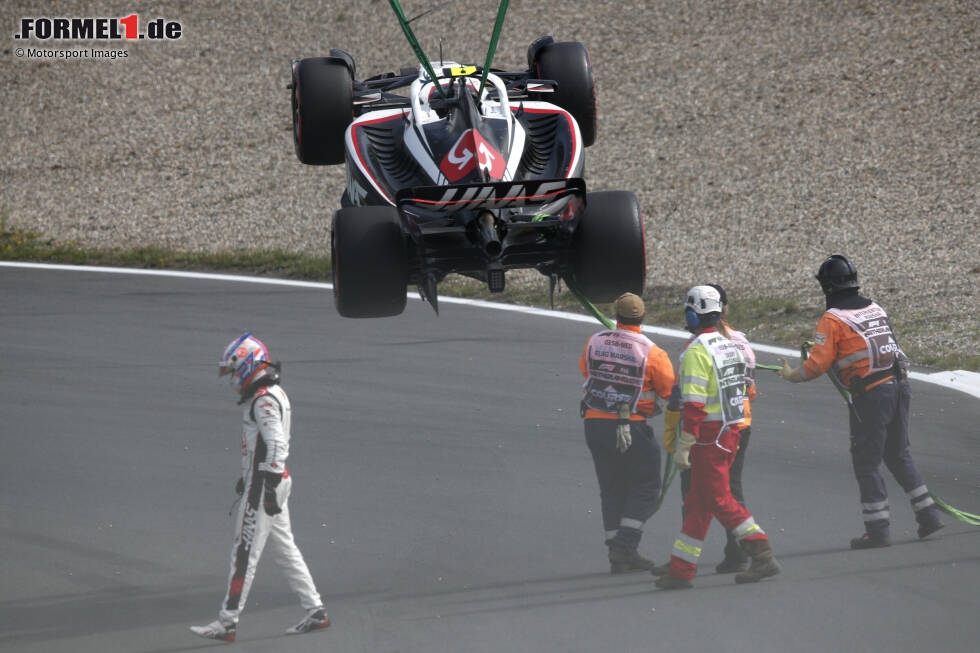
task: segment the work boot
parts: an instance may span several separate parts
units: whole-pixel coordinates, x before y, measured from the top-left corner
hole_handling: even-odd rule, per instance
[[[851,539],[850,544],[851,549],[857,550],[862,549],[881,548],[890,546],[888,535],[864,533],[861,537]]]
[[[743,571],[748,568],[748,558],[730,531],[727,534],[727,540],[725,550],[725,559],[715,567],[716,573],[721,574],[734,573]]]
[[[918,530],[918,538],[923,539],[936,532],[944,528],[945,524],[941,522],[937,517],[934,521],[930,521],[919,525]]]
[[[734,573],[744,571],[750,567],[746,556],[735,558],[727,557],[720,563],[715,568],[716,573],[723,574]]]
[[[751,565],[749,569],[735,575],[735,582],[741,584],[758,582],[766,578],[777,575],[781,572],[781,567],[775,559],[770,544],[768,540],[749,540],[742,542],[742,546],[747,554],[751,557]]]
[[[680,578],[669,573],[661,576],[655,581],[655,585],[661,589],[667,590],[684,589],[689,589],[693,587],[691,580]]]
[[[610,564],[611,573],[617,574],[638,571],[648,571],[655,567],[654,562],[640,555],[636,549],[632,549],[614,541],[609,543],[608,548],[608,557]]]
[[[669,562],[662,565],[656,565],[650,569],[650,573],[655,577],[659,577],[663,576],[667,574],[669,570]]]

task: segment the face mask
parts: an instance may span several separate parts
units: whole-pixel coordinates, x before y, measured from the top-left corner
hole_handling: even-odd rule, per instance
[[[685,316],[687,327],[690,329],[696,329],[700,324],[700,319],[693,309],[688,308],[685,312]]]

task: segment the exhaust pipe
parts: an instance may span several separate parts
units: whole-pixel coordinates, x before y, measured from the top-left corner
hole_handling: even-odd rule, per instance
[[[499,257],[502,251],[502,246],[496,229],[493,215],[489,212],[484,212],[477,218],[479,238],[485,253],[492,258]]]

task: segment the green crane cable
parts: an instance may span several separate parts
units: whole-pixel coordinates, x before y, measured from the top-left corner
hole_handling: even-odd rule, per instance
[[[960,510],[948,504],[930,490],[930,496],[941,511],[961,522],[971,525],[980,526],[980,516]],[[851,394],[843,385],[839,378],[828,370],[828,376],[838,391],[847,403],[850,409],[853,410],[853,404]],[[807,360],[809,349],[815,344],[810,341],[806,341],[800,346],[801,360],[805,362]]]
[[[565,282],[570,291],[580,302],[584,308],[607,328],[612,329],[616,329],[616,323],[606,316],[587,298],[573,286]]]
[[[499,5],[496,19],[484,66],[479,89],[477,96],[482,97],[487,78],[502,29],[505,15],[509,5],[509,0],[501,0]]]
[[[388,0],[410,45],[420,62],[434,84],[440,95],[443,99],[447,97],[433,69],[429,60],[414,34],[404,13],[398,1],[399,0]]]

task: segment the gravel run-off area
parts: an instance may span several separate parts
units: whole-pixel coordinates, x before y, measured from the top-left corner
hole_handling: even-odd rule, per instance
[[[957,0],[790,1],[518,1],[512,1],[493,65],[523,71],[527,44],[542,34],[585,43],[591,52],[599,100],[599,140],[586,151],[586,180],[590,189],[629,189],[638,195],[645,217],[649,287],[684,287],[709,280],[724,283],[733,297],[782,297],[816,308],[822,300],[812,274],[826,255],[840,251],[856,261],[864,289],[904,325],[918,346],[951,353],[977,353],[980,263],[980,2]],[[343,167],[304,167],[294,157],[288,91],[290,58],[324,55],[338,47],[354,55],[359,79],[416,62],[384,0],[127,3],[0,2],[0,26],[8,35],[0,46],[0,196],[12,225],[87,247],[154,245],[194,251],[260,248],[327,253],[330,221],[344,184]],[[127,16],[179,20],[184,34],[178,41],[28,41],[13,38],[23,16]],[[459,0],[412,24],[429,54],[482,65],[498,3]],[[67,61],[16,56],[20,47],[125,49],[126,57]],[[405,0],[405,12],[411,17],[439,2]]]

